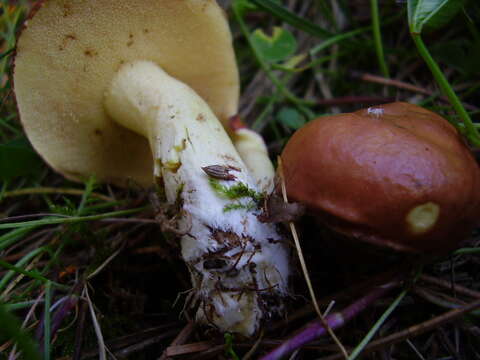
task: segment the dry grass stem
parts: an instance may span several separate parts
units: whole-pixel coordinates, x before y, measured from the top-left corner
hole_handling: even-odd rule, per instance
[[[329,334],[341,351],[346,360],[348,358],[348,354],[345,348],[334,332],[331,328],[327,323],[319,308],[314,290],[311,281],[301,247],[297,231],[294,223],[289,221],[289,227],[291,231],[295,244],[298,256],[304,276],[304,278],[307,284],[313,305],[318,316],[322,324],[327,330]],[[280,178],[281,183],[282,195],[285,203],[288,203],[288,200],[286,191],[286,187],[282,165],[282,161],[280,157],[278,157],[278,170]]]
[[[447,312],[432,319],[410,327],[406,329],[373,341],[365,347],[362,354],[367,354],[384,348],[387,346],[395,344],[405,340],[408,338],[413,338],[438,327],[446,323],[453,321],[466,314],[480,308],[480,299],[461,308],[452,310]],[[321,360],[339,360],[343,358],[343,353],[322,358]]]

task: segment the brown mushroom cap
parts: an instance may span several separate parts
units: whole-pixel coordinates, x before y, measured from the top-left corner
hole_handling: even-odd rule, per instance
[[[207,102],[219,119],[225,122],[236,112],[239,92],[238,74],[228,26],[223,10],[212,0],[46,0],[29,21],[18,42],[15,62],[14,81],[20,116],[27,135],[35,148],[53,168],[71,179],[80,180],[91,174],[103,181],[126,185],[128,179],[145,186],[152,184],[152,154],[147,140],[118,125],[106,115],[103,104],[104,95],[114,75],[122,64],[139,60],[153,61],[172,76],[189,85]]]
[[[474,158],[453,126],[440,116],[415,105],[397,102],[348,114],[322,117],[311,122],[295,133],[281,155],[289,198],[303,203],[328,226],[344,234],[367,241],[401,250],[418,252],[429,251],[439,253],[450,250],[466,237],[478,220],[480,207],[480,170]]]

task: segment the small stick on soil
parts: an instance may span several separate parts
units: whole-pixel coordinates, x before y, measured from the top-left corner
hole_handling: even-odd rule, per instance
[[[219,356],[221,353],[225,351],[225,346],[223,343],[222,345],[218,345],[210,347],[210,348],[199,353],[192,354],[191,356],[184,358],[187,360],[200,360],[219,359],[223,359],[224,357]]]
[[[327,332],[337,345],[343,354],[346,360],[348,358],[348,354],[346,350],[341,342],[338,338],[321,312],[318,305],[316,296],[312,285],[307,267],[303,255],[299,239],[294,222],[290,221],[289,220],[288,224],[290,228],[292,236],[294,240],[295,245],[303,274],[307,285],[314,308],[320,320],[320,322]],[[283,170],[281,157],[278,157],[278,169],[280,176],[281,186],[284,203],[288,204],[288,200],[287,196],[285,180]]]
[[[25,188],[17,190],[8,191],[3,194],[4,197],[10,197],[30,195],[43,194],[58,194],[62,195],[63,194],[69,195],[84,196],[85,191],[81,189],[62,188],[44,187],[40,187],[36,188]],[[114,199],[105,195],[97,193],[92,193],[91,196],[105,201],[114,201]]]
[[[467,303],[460,299],[447,296],[447,295],[435,292],[426,288],[421,287],[417,285],[412,288],[413,292],[425,300],[431,303],[446,309],[459,308]]]
[[[365,354],[377,351],[389,345],[392,345],[400,342],[408,338],[412,338],[434,329],[446,323],[454,320],[461,316],[480,308],[480,299],[461,308],[452,310],[445,313],[432,319],[410,327],[406,329],[371,342],[363,351],[363,354]],[[343,358],[343,354],[337,353],[337,354],[323,358],[321,360],[338,360]]]
[[[346,96],[342,97],[338,97],[329,99],[320,99],[316,100],[316,104],[324,106],[330,106],[350,104],[383,104],[396,101],[396,99],[392,97],[385,98],[385,97],[360,96],[359,96]]]
[[[432,284],[434,284],[450,290],[453,290],[458,293],[464,295],[472,297],[480,300],[480,292],[473,290],[457,284],[454,284],[448,281],[431,276],[423,274],[421,275],[419,280]]]
[[[131,218],[108,218],[99,220],[100,222],[117,223],[129,223],[148,224],[157,224],[158,226],[158,221],[153,219],[132,218]]]
[[[115,355],[121,358],[127,357],[129,355],[141,351],[150,346],[170,337],[172,337],[179,331],[176,329],[172,329],[174,330],[167,331],[159,335],[153,336],[138,343],[129,346],[120,350],[115,351]]]
[[[401,264],[403,265],[398,264],[392,269],[363,281],[350,286],[346,289],[340,291],[317,300],[318,303],[326,306],[334,299],[336,302],[347,301],[363,294],[365,289],[371,288],[385,283],[396,277],[397,273],[408,273],[411,269],[411,264],[407,263]],[[268,329],[269,332],[282,328],[283,330],[290,323],[311,315],[315,311],[312,304],[308,304],[288,316],[288,319],[280,320],[272,324]]]
[[[355,317],[364,310],[376,300],[380,298],[393,288],[399,285],[399,281],[396,280],[379,287],[377,287],[368,294],[355,302],[346,308],[341,312],[334,313],[326,317],[325,320],[331,329],[336,329],[341,327],[348,321]],[[312,322],[297,334],[287,340],[281,345],[268,354],[261,358],[261,360],[275,360],[280,359],[313,340],[326,334],[326,329],[319,320]],[[345,357],[342,353],[340,357],[341,358]]]
[[[84,335],[87,310],[88,310],[88,303],[82,299],[80,304],[77,325],[75,333],[74,353],[72,359],[73,360],[80,360],[82,355],[82,351]]]
[[[182,345],[186,342],[192,333],[194,329],[194,324],[193,322],[189,322],[180,332],[171,343],[169,347],[167,347],[161,356],[158,360],[164,360],[168,358],[167,353],[168,348],[174,346]]]
[[[421,87],[401,81],[387,78],[381,76],[365,73],[354,71],[351,72],[352,77],[357,78],[364,81],[376,83],[388,86],[392,86],[398,88],[410,91],[427,95],[432,95],[432,92]]]
[[[214,343],[207,341],[202,342],[192,343],[189,344],[173,346],[169,346],[166,350],[166,356],[169,357],[201,352],[207,350],[211,348],[215,345]]]
[[[421,87],[398,80],[390,79],[380,76],[366,73],[362,73],[357,71],[351,71],[350,73],[353,78],[357,78],[363,81],[381,84],[398,88],[422,94],[429,96],[435,95],[436,93]],[[468,109],[473,110],[477,110],[477,107],[470,104],[464,104]],[[449,102],[448,98],[444,96],[438,96],[439,99],[445,102]]]

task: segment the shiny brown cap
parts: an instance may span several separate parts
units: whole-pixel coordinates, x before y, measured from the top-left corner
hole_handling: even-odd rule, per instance
[[[476,161],[455,128],[439,115],[412,104],[397,102],[346,114],[317,118],[295,133],[282,153],[282,159],[288,196],[292,200],[304,203],[326,225],[340,232],[359,239],[404,251],[441,253],[452,249],[469,234],[479,217],[480,203],[480,171]]]

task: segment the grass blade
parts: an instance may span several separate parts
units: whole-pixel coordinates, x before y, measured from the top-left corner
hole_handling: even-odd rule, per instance
[[[251,0],[252,3],[256,5],[260,8],[270,13],[276,17],[293,26],[298,29],[317,37],[322,38],[327,38],[333,36],[334,34],[305,19],[298,16],[279,4],[274,1],[270,0]]]
[[[390,315],[397,307],[401,301],[405,296],[407,294],[407,290],[403,290],[397,297],[382,315],[358,345],[357,345],[348,358],[348,360],[353,360],[357,358],[372,338]]]
[[[13,311],[26,308],[31,306],[39,302],[38,300],[28,300],[30,301],[26,301],[12,304],[5,304],[4,306],[7,311]],[[39,301],[42,302],[44,301]]]
[[[105,360],[107,359],[106,354],[106,346],[104,340],[102,331],[96,315],[95,312],[94,307],[89,295],[87,285],[84,290],[84,295],[87,301],[89,307],[90,313],[94,327],[97,338],[99,349],[99,359],[101,360]]]
[[[0,237],[0,251],[1,251],[6,248],[13,244],[19,240],[34,229],[34,227],[23,227],[25,228],[20,228],[12,230],[5,234],[1,236]]]
[[[139,208],[117,211],[96,215],[84,216],[80,216],[64,217],[60,218],[56,217],[52,218],[37,220],[22,222],[0,224],[0,229],[24,228],[26,227],[47,225],[76,223],[90,221],[99,220],[111,217],[116,217],[120,216],[129,215],[140,212],[148,208],[146,207]]]
[[[12,265],[5,261],[0,259],[0,266],[10,270],[4,276],[0,282],[0,292],[16,273],[22,274],[41,281],[44,282],[48,282],[49,280],[35,272],[27,271],[22,268],[32,259],[36,256],[46,251],[47,250],[43,247],[33,251],[26,255],[14,265]]]
[[[390,75],[387,64],[385,60],[381,34],[380,21],[378,4],[378,0],[370,0],[371,9],[372,25],[375,47],[377,57],[381,71],[384,77],[390,78]]]
[[[447,97],[465,126],[468,140],[475,146],[480,146],[480,134],[462,103],[460,99],[455,92],[437,63],[433,58],[425,45],[420,35],[412,33],[413,40],[420,54],[427,65],[442,91]]]
[[[50,340],[51,336],[51,313],[50,311],[52,295],[52,285],[51,281],[47,281],[45,288],[45,294],[44,317],[44,360],[50,360],[51,356],[51,344]]]

